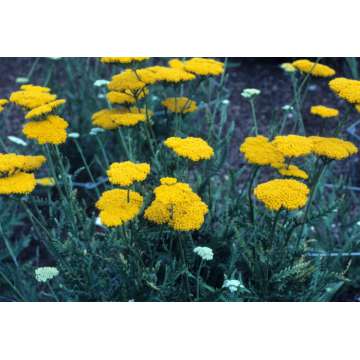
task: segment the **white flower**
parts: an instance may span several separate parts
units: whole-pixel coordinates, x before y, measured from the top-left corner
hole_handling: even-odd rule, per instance
[[[258,89],[251,88],[247,88],[242,91],[241,96],[247,99],[250,99],[257,96],[261,94],[261,91]]]
[[[53,267],[40,267],[35,270],[35,277],[38,282],[42,282],[44,283],[50,280],[59,275],[59,272],[57,268]]]
[[[97,135],[97,134],[105,131],[105,130],[101,128],[95,127],[96,128],[92,128],[90,131],[89,135],[93,136]]]
[[[293,106],[289,105],[284,105],[282,108],[283,111],[288,112],[293,112],[294,110]]]
[[[80,137],[80,134],[76,132],[71,132],[73,133],[69,133],[68,136],[68,137],[72,138],[76,138],[75,139]]]
[[[23,140],[22,139],[15,136],[8,136],[8,139],[12,142],[18,145],[25,146],[29,145]]]
[[[101,87],[106,85],[110,82],[108,80],[104,79],[99,79],[95,81],[93,85],[96,87]]]
[[[201,257],[203,260],[208,261],[212,260],[214,255],[212,249],[208,247],[198,247],[194,248],[193,252]]]
[[[236,292],[239,288],[243,288],[243,286],[239,280],[231,279],[233,280],[225,280],[222,287],[225,288],[226,288],[232,293]]]
[[[27,83],[29,82],[29,79],[26,77],[20,77],[16,78],[16,83],[22,83],[20,84]]]
[[[95,221],[95,225],[100,226],[102,226],[103,225],[101,221],[100,217],[96,217]]]
[[[229,105],[230,103],[231,102],[227,99],[223,99],[225,100],[222,100],[222,104],[225,105]]]

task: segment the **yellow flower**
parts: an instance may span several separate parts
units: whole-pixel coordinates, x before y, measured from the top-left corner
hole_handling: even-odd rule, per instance
[[[35,188],[36,184],[34,175],[22,172],[19,172],[14,174],[7,177],[0,178],[0,194],[4,195],[15,194],[27,194],[32,192]]]
[[[356,104],[358,105],[355,105],[355,109],[359,112],[360,112],[360,104]]]
[[[144,61],[150,59],[150,57],[102,57],[101,60],[102,63],[110,64],[114,64],[118,63],[123,64],[129,64],[133,62],[139,62]]]
[[[36,180],[36,184],[43,186],[54,186],[55,184],[55,179],[52,177],[46,177],[44,178],[37,178]]]
[[[113,76],[111,80],[108,85],[108,89],[111,91],[115,91],[122,92],[126,90],[137,91],[142,90],[147,85],[153,84],[156,80],[154,73],[146,68],[144,69],[139,69],[135,70],[129,69],[125,70],[119,74]]]
[[[319,116],[323,118],[328,118],[337,117],[339,114],[339,110],[332,108],[320,105],[316,105],[318,106],[312,106],[310,111],[311,113],[311,114]]]
[[[52,112],[53,110],[66,102],[66,100],[62,99],[60,99],[35,108],[31,110],[25,115],[25,119],[31,119],[35,117],[39,117],[39,116],[47,114]]]
[[[21,90],[28,91],[35,91],[49,93],[51,89],[47,87],[45,87],[29,84],[25,84],[20,87]]]
[[[139,91],[134,91],[134,92],[127,90],[122,91],[124,92],[112,91],[111,91],[106,95],[108,100],[111,104],[134,104],[136,101],[136,99],[140,99],[144,98],[144,96],[148,94],[148,89],[144,88]]]
[[[290,164],[291,165],[285,165],[281,167],[278,168],[279,175],[280,174],[284,176],[293,177],[304,179],[308,179],[308,174],[303,170],[298,167],[298,166]]]
[[[182,82],[194,80],[196,77],[195,75],[181,69],[162,66],[154,66],[146,68],[146,70],[151,71],[157,82],[179,83]]]
[[[297,71],[295,67],[294,68],[293,64],[289,63],[282,63],[280,66],[285,72],[292,73]]]
[[[62,118],[58,116],[54,115],[49,115],[45,120],[33,121],[29,122],[23,126],[23,131],[24,135],[28,138],[37,140],[39,144],[60,144],[65,142],[67,137],[66,128],[68,127],[68,123]]]
[[[179,184],[175,178],[163,178],[161,181],[161,185],[154,189],[155,199],[145,211],[144,217],[148,220],[157,224],[167,224],[176,231],[186,231],[199,230],[203,224],[205,216],[208,212],[208,208],[206,204],[202,202],[201,198],[196,194],[192,190],[188,184],[179,182]]]
[[[276,136],[272,143],[285,157],[299,157],[309,155],[312,151],[312,141],[308,138],[304,136],[296,135],[287,135],[285,136]]]
[[[200,138],[191,137],[183,138],[175,137],[171,137],[164,141],[165,146],[171,149],[178,155],[189,159],[193,161],[207,160],[213,157],[214,153],[213,149],[208,144],[206,141]]]
[[[150,165],[146,163],[142,163],[138,164],[128,161],[124,162],[116,163],[112,163],[107,173],[110,182],[115,185],[125,186],[129,186],[139,181],[144,181],[150,173]]]
[[[46,162],[46,158],[41,155],[37,156],[25,155],[19,155],[11,153],[7,154],[0,154],[0,173],[2,174],[6,173],[9,174],[13,174],[14,172],[21,171],[26,172],[33,171],[38,169]]]
[[[8,102],[8,100],[6,99],[0,99],[0,111],[1,113],[4,109],[4,107]]]
[[[57,96],[44,91],[37,90],[38,89],[33,89],[29,90],[23,90],[17,91],[12,93],[10,97],[10,101],[18,105],[29,109],[33,109],[51,102],[56,100]]]
[[[121,126],[134,126],[141,122],[145,122],[147,119],[147,115],[151,117],[151,113],[146,114],[145,110],[141,109],[140,111],[134,107],[129,110],[125,109],[104,109],[97,112],[93,114],[92,119],[93,124],[107,130],[112,130],[117,128]]]
[[[184,70],[184,62],[178,59],[172,59],[168,61],[168,63],[171,68],[175,68]]]
[[[331,90],[341,98],[347,101],[352,104],[360,104],[360,81],[344,78],[335,78],[329,82],[329,86]]]
[[[271,143],[270,143],[268,138],[260,135],[255,137],[247,137],[243,143],[240,147],[240,152],[243,153],[246,159],[249,163],[262,166],[266,166],[279,164],[283,164],[285,160],[283,154]]]
[[[194,101],[186,97],[176,97],[172,98],[168,98],[163,101],[162,104],[165,107],[170,111],[176,113],[182,113],[184,114],[193,112],[197,110],[197,103]]]
[[[357,153],[359,149],[351,142],[336,138],[332,138],[315,136],[308,137],[313,143],[313,153],[319,156],[322,156],[330,159],[337,160],[342,160],[347,158]]]
[[[217,61],[213,59],[203,58],[193,58],[184,62],[184,70],[188,71],[197,75],[203,76],[207,76],[214,75],[214,76],[221,75],[224,71],[224,64],[221,62]]]
[[[297,60],[292,63],[293,66],[298,70],[304,73],[306,73],[319,77],[330,77],[335,75],[335,70],[328,66],[322,64],[316,63],[306,59],[300,59],[302,60]]]
[[[290,179],[275,179],[259,185],[254,189],[254,194],[257,199],[263,203],[268,209],[276,211],[281,209],[294,210],[304,207],[307,202],[309,192],[309,188],[304,184],[296,180]]]
[[[97,201],[96,206],[100,211],[100,217],[102,224],[109,227],[113,227],[120,226],[127,222],[131,220],[138,215],[141,209],[143,202],[143,197],[138,193],[133,191],[120,189],[114,189],[112,190],[106,191],[102,194],[101,198]]]

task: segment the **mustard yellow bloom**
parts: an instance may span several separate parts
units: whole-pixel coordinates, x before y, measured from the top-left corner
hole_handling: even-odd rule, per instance
[[[115,91],[122,92],[128,90],[134,91],[138,91],[144,89],[148,85],[153,84],[156,80],[155,74],[147,68],[142,69],[138,69],[136,70],[128,69],[116,75],[114,75],[108,85],[108,89],[111,91]]]
[[[146,70],[151,71],[157,82],[162,82],[173,83],[177,84],[182,82],[194,80],[197,77],[193,74],[178,68],[174,68],[162,66],[153,66],[151,67],[146,68]]]
[[[283,154],[270,142],[268,138],[260,135],[254,137],[247,137],[240,147],[240,152],[243,153],[247,161],[252,164],[263,166],[275,165],[279,165],[283,164],[285,160]]]
[[[167,224],[176,231],[186,231],[199,230],[203,224],[208,210],[207,206],[198,195],[194,193],[188,184],[179,182],[174,178],[163,178],[161,181],[161,185],[154,189],[155,199],[145,211],[144,217],[148,220],[157,224]]]
[[[347,158],[357,153],[359,149],[351,142],[336,138],[333,138],[314,136],[309,137],[313,144],[313,153],[319,156],[322,156],[330,159],[337,160],[342,160]]]
[[[258,185],[254,190],[255,197],[265,205],[268,209],[276,211],[281,209],[294,210],[304,207],[306,204],[308,199],[309,189],[306,185],[296,180],[290,179],[275,179]]]
[[[54,186],[55,184],[56,183],[54,178],[52,177],[46,177],[42,178],[37,178],[36,180],[36,184],[43,186]]]
[[[189,159],[193,161],[208,160],[214,156],[214,152],[212,147],[210,147],[206,141],[200,138],[190,137],[184,138],[174,137],[170,137],[164,141],[165,146],[171,149],[178,155]]]
[[[102,57],[101,60],[102,63],[110,64],[114,64],[118,63],[123,64],[129,64],[133,62],[141,62],[150,59],[150,57]]]
[[[308,138],[304,136],[296,135],[288,135],[284,136],[276,136],[272,143],[285,157],[298,157],[305,156],[311,154],[312,150],[312,141]]]
[[[168,65],[172,68],[175,68],[184,70],[184,62],[178,59],[172,59],[168,61]]]
[[[63,99],[59,99],[46,104],[35,108],[31,110],[25,115],[25,119],[30,119],[44,115],[50,113],[56,108],[60,106],[66,102],[67,101]]]
[[[319,116],[323,118],[328,118],[337,117],[339,114],[339,110],[332,108],[320,105],[316,105],[318,106],[312,106],[310,111],[311,113],[311,114]]]
[[[110,182],[115,185],[126,186],[130,186],[136,182],[140,182],[146,179],[150,172],[150,165],[146,163],[141,163],[137,164],[130,161],[124,161],[126,162],[115,163],[111,164],[107,172],[108,177]]]
[[[144,88],[142,89],[137,91],[133,91],[125,90],[123,92],[115,91],[111,91],[106,95],[108,100],[111,104],[134,104],[136,101],[136,99],[140,100],[140,99],[144,98],[144,96],[148,94],[148,89]]]
[[[355,80],[344,78],[335,78],[329,82],[329,86],[331,90],[341,98],[347,101],[352,104],[360,104],[360,82],[359,80]]]
[[[216,76],[221,75],[224,71],[224,64],[221,62],[217,61],[213,59],[205,58],[193,58],[184,62],[184,70],[201,76]]]
[[[49,115],[46,119],[37,121],[31,121],[23,126],[23,133],[27,138],[37,140],[39,144],[60,144],[65,142],[67,137],[66,128],[68,127],[68,123],[62,118],[58,116],[54,115]]]
[[[34,175],[22,172],[18,172],[14,174],[6,177],[0,178],[0,194],[4,195],[17,194],[27,194],[32,192],[35,188],[36,184]]]
[[[0,173],[2,174],[6,173],[11,174],[18,171],[28,172],[33,171],[38,169],[46,162],[46,158],[41,155],[37,156],[25,155],[19,155],[12,153],[7,154],[0,154]]]
[[[146,114],[146,111],[143,109],[139,110],[134,107],[129,110],[125,109],[104,109],[97,112],[93,114],[92,119],[93,124],[104,129],[108,130],[112,130],[117,128],[121,126],[135,126],[140,122],[144,122],[147,120],[147,116],[151,116],[151,113]]]
[[[308,175],[305,171],[301,169],[297,166],[292,164],[288,165],[285,165],[281,167],[278,168],[279,175],[280,174],[284,176],[300,178],[305,180],[308,179],[309,176]]]
[[[20,106],[24,107],[28,109],[33,109],[51,102],[56,100],[57,96],[44,91],[36,90],[32,89],[30,90],[23,90],[17,91],[12,93],[10,97],[10,101]]]
[[[180,113],[184,114],[193,112],[197,110],[197,103],[194,101],[186,97],[175,97],[171,98],[168,98],[163,101],[162,104],[165,107],[170,111],[176,113]]]
[[[285,72],[292,73],[297,71],[295,67],[296,66],[292,66],[294,65],[290,63],[282,63],[280,66]]]
[[[133,191],[120,189],[112,189],[114,190],[105,191],[97,202],[96,206],[100,211],[100,218],[103,225],[110,227],[115,227],[120,226],[136,217],[139,213],[141,209],[143,202],[143,197],[138,193]]]
[[[20,89],[26,91],[35,91],[48,93],[52,90],[51,89],[47,87],[39,86],[31,84],[25,84],[21,86]]]
[[[8,102],[8,100],[6,99],[0,99],[0,111],[1,113],[4,109],[4,107]]]
[[[297,60],[292,63],[293,66],[298,70],[304,73],[306,73],[319,77],[330,77],[335,75],[335,70],[328,66],[322,64],[316,63],[306,59],[300,59],[302,60]]]

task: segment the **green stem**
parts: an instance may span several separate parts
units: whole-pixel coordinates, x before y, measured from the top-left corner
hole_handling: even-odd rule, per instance
[[[253,184],[254,184],[256,177],[260,169],[260,166],[257,166],[254,170],[249,183],[248,193],[249,207],[249,215],[250,221],[253,225],[255,218],[255,212],[254,201],[252,195]]]
[[[182,239],[180,237],[179,239],[179,244],[181,257],[183,264],[183,265],[185,268],[185,284],[187,295],[188,300],[190,301],[190,289],[188,273],[188,267],[186,262],[185,255],[182,243]]]
[[[196,298],[198,302],[200,298],[200,277],[201,271],[203,264],[203,260],[202,258],[197,272],[197,285]]]
[[[254,129],[255,135],[258,135],[258,128],[256,112],[255,105],[255,101],[254,99],[250,99],[250,102],[252,117],[254,125]]]

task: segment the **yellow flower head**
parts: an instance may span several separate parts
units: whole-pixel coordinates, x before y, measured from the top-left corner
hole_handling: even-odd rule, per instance
[[[6,174],[10,175],[16,172],[22,171],[23,172],[29,172],[34,171],[38,169],[46,162],[46,158],[41,155],[37,156],[25,155],[19,155],[12,153],[7,154],[0,154],[0,174]]]
[[[141,62],[150,59],[149,57],[102,57],[100,61],[103,63],[110,64],[115,64],[119,63],[120,64],[129,64],[133,62]]]
[[[30,119],[44,115],[52,112],[53,110],[66,102],[66,100],[62,99],[60,99],[35,108],[31,110],[25,115],[25,119]]]
[[[184,70],[184,62],[178,59],[172,59],[168,61],[168,65],[172,68],[176,68],[179,69]]]
[[[246,159],[249,163],[262,166],[266,166],[279,164],[283,164],[285,160],[283,154],[270,142],[268,138],[260,135],[254,137],[247,137],[243,143],[240,147],[240,152],[243,153]]]
[[[161,185],[154,190],[155,195],[155,199],[145,211],[144,217],[148,220],[157,224],[167,224],[176,231],[190,231],[200,229],[204,222],[204,218],[208,211],[207,204],[203,203],[200,197],[192,191],[191,187],[185,183],[178,182],[173,178],[163,178],[161,181]]]
[[[305,171],[301,169],[297,166],[292,164],[288,165],[284,165],[284,166],[278,168],[278,170],[279,174],[280,174],[287,177],[292,177],[304,179],[308,179],[309,176],[308,175]]]
[[[308,138],[304,136],[296,135],[287,135],[285,136],[276,136],[272,143],[285,157],[299,157],[309,155],[312,151],[312,141]]]
[[[289,63],[282,63],[280,66],[284,71],[288,73],[292,73],[297,71],[295,67],[294,68],[293,64]]]
[[[358,105],[355,105],[355,109],[358,110],[356,111],[360,113],[360,104],[356,104]]]
[[[347,158],[357,153],[359,149],[351,142],[336,138],[332,138],[316,136],[312,136],[308,138],[313,142],[313,153],[319,156],[322,156],[330,159],[337,160],[342,160]]]
[[[134,104],[136,101],[136,99],[140,99],[144,98],[144,96],[148,94],[148,89],[144,88],[139,91],[134,91],[134,92],[127,90],[122,91],[124,92],[112,91],[111,91],[106,95],[108,100],[111,104]]]
[[[150,172],[150,165],[146,163],[140,163],[138,164],[128,161],[124,162],[116,163],[112,163],[107,173],[110,182],[115,185],[126,186],[130,186],[136,182],[140,182],[146,179]]]
[[[68,127],[68,123],[62,118],[58,116],[54,115],[49,115],[46,119],[37,121],[31,121],[23,126],[23,132],[26,137],[30,139],[35,139],[40,144],[60,144],[65,142],[67,137],[66,128]]]
[[[4,107],[8,102],[8,100],[6,99],[0,99],[0,111],[1,113],[4,109]]]
[[[55,184],[55,179],[52,177],[46,177],[44,178],[37,178],[36,180],[36,184],[43,186],[54,186]]]
[[[100,218],[103,225],[110,227],[115,227],[120,226],[136,217],[139,213],[141,209],[143,202],[143,197],[138,193],[133,191],[120,189],[112,189],[114,190],[105,191],[97,202],[96,206],[100,211]]]
[[[104,109],[97,112],[93,114],[92,119],[93,124],[104,129],[108,130],[112,130],[117,128],[121,126],[135,126],[140,122],[144,122],[147,120],[147,116],[145,110],[141,109],[140,111],[134,107],[129,110],[125,109]],[[148,113],[148,116],[151,116],[151,113]]]
[[[355,80],[344,78],[335,78],[329,82],[329,86],[331,90],[341,98],[347,101],[352,104],[360,104],[360,82],[359,80]]]
[[[139,69],[135,70],[129,69],[125,70],[119,74],[113,76],[111,80],[108,85],[108,89],[111,91],[115,91],[122,92],[127,90],[136,91],[142,90],[147,85],[153,84],[157,80],[153,72],[145,68],[146,69]]]
[[[21,86],[20,89],[26,91],[35,91],[48,93],[52,90],[50,88],[46,87],[40,86],[29,84],[25,84]]]
[[[191,137],[183,138],[175,137],[171,137],[164,141],[165,146],[171,149],[178,155],[189,159],[193,161],[208,160],[214,156],[214,152],[212,148],[208,144],[206,141],[200,138]]]
[[[147,70],[152,72],[157,82],[162,82],[173,83],[177,84],[182,82],[194,80],[196,77],[195,75],[181,69],[162,66],[154,66],[146,68]]]
[[[27,194],[32,192],[35,188],[36,184],[34,175],[23,172],[18,172],[14,174],[7,177],[0,178],[0,194],[4,195],[17,194]]]
[[[10,101],[20,106],[24,107],[28,109],[33,109],[51,102],[56,100],[57,96],[44,91],[41,91],[37,89],[29,89],[17,91],[12,93],[10,97]]]
[[[213,75],[214,76],[221,75],[224,71],[224,64],[221,62],[217,61],[213,59],[203,58],[193,58],[184,62],[184,70],[188,71],[197,75],[204,76],[209,76]]]
[[[254,189],[254,196],[265,205],[268,209],[276,211],[281,209],[294,210],[304,207],[306,204],[308,199],[309,189],[306,185],[296,180],[290,179],[275,179],[259,185]]]
[[[319,77],[330,77],[335,75],[335,70],[328,66],[322,64],[316,63],[306,59],[300,59],[302,60],[297,60],[292,63],[293,66],[298,70],[304,73],[306,73]]]
[[[180,113],[184,114],[193,112],[197,110],[197,103],[194,101],[186,97],[176,97],[172,98],[168,98],[163,101],[162,104],[165,107],[170,111],[176,113]]]
[[[328,118],[337,117],[339,114],[339,110],[332,108],[320,105],[316,105],[318,106],[312,106],[310,111],[311,113],[311,114],[319,116],[323,118]]]

